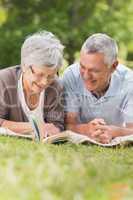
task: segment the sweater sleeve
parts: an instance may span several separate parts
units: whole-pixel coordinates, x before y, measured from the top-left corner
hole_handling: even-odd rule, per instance
[[[55,84],[51,86],[46,90],[45,94],[44,111],[44,120],[48,123],[52,123],[62,131],[64,130],[64,103],[63,92],[63,88],[62,86],[58,84]]]

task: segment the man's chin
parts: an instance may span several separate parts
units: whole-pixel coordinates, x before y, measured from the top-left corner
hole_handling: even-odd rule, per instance
[[[96,87],[85,84],[87,90],[91,91],[91,92],[96,90]]]

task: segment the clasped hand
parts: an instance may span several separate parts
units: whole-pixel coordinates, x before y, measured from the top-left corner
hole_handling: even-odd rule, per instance
[[[111,141],[115,134],[117,130],[117,127],[110,125],[106,125],[106,122],[102,119],[96,119],[92,120],[92,121],[88,123],[89,127],[89,132],[88,136],[89,136],[93,139],[99,142],[103,143],[107,143],[111,142]]]

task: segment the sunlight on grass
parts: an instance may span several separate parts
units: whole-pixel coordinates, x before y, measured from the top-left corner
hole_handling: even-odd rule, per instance
[[[93,200],[122,199],[132,199],[133,193],[133,182],[132,153],[133,147],[125,148],[122,147],[113,149],[103,148],[94,146],[74,145],[70,144],[58,145],[48,145],[38,144],[25,140],[1,137],[0,148],[0,178],[1,182],[0,187],[0,200],[18,200],[31,199],[35,200],[40,199],[52,200],[61,199],[69,200],[71,199],[78,200],[89,199]]]

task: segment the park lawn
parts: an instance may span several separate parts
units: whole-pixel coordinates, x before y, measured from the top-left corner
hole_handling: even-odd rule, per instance
[[[105,148],[95,146],[75,145],[70,144],[52,145],[46,145],[32,142],[24,139],[20,139],[4,137],[0,137],[0,200],[85,200],[108,200],[133,199],[133,147]]]

